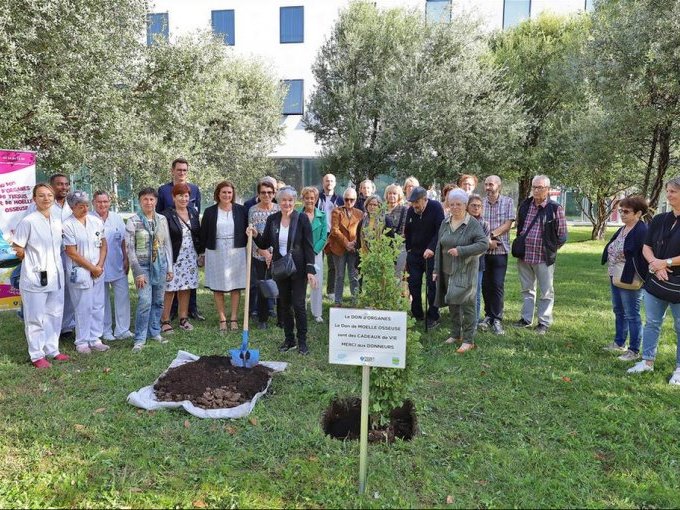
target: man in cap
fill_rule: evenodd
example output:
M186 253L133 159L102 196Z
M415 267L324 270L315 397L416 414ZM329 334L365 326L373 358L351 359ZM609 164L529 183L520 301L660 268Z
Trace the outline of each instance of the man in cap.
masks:
M434 257L440 225L444 218L444 212L442 206L438 201L427 198L427 192L423 187L417 186L412 190L408 199L411 205L407 213L404 233L407 256L408 286L412 298L411 307L412 314L416 320L426 320L427 328L433 328L439 324L439 309L434 305L436 286L432 278L434 266ZM421 292L422 281L424 274L426 279L426 293L429 306L426 318L423 310Z

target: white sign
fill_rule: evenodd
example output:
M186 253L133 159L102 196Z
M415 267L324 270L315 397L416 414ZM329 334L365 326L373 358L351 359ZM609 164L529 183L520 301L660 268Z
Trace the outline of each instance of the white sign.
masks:
M407 325L407 312L395 311L337 308L330 308L329 345L329 363L351 365L393 368L405 368Z

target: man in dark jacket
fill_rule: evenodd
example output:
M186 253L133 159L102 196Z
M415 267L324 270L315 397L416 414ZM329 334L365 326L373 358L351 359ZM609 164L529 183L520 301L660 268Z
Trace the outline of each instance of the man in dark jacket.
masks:
M188 178L189 165L186 159L182 158L176 158L171 165L171 181L158 187L158 199L156 207L156 212L161 213L165 210L174 206L172 193L173 187L177 184L188 184L190 191L190 200L188 208L195 210L200 216L201 206L201 196L200 191L197 185L189 183ZM190 294L189 311L189 315L192 319L201 320L206 320L199 312L197 306L196 289L192 289ZM177 316L177 300L173 300L170 317L173 319Z
M523 301L521 318L514 324L518 327L530 327L533 321L536 298L536 284L538 283L539 292L537 312L538 322L536 332L541 335L546 333L553 320L554 291L553 287L554 267L557 251L567 240L567 226L563 207L550 199L550 179L544 175L537 175L532 180L532 198L524 202L520 207L517 224L517 238L524 238L524 252L518 259L518 271ZM517 252L513 247L513 256Z
M426 190L419 186L413 189L408 199L411 205L407 213L404 233L407 256L408 286L412 298L411 307L412 314L416 320L426 319L427 328L433 328L439 324L439 309L434 304L436 292L436 285L432 278L434 263L434 254L436 247L440 225L444 218L443 208L438 201L428 199ZM423 275L426 279L426 291L429 308L425 317L422 304L421 290Z

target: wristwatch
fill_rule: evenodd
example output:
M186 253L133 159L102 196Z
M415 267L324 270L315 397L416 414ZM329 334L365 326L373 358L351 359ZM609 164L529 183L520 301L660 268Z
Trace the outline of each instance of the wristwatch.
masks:
M672 258L668 258L670 259L666 259L666 263L669 268L672 266L673 262Z

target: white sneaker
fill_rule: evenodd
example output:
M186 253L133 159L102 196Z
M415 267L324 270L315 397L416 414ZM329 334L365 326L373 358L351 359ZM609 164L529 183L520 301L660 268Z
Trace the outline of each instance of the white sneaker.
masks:
M115 341L116 339L113 335L109 334L105 334L102 336L102 340L107 341Z
M90 342L90 348L97 351L102 352L108 351L110 348L110 346L104 344L100 341Z
M115 338L118 340L123 340L131 338L133 338L133 333L128 330Z
M76 345L76 350L78 353L85 354L90 354L91 350L88 344L78 344L80 345Z
M326 298L327 298L328 301L330 301L334 302L335 300L335 295L333 294L327 294Z
M631 350L627 350L623 355L617 357L618 360L625 361L634 361L638 359L639 359L640 355Z
M603 347L603 350L613 352L624 352L627 350L625 346L620 346L614 342L611 343Z
M680 368L676 368L669 382L670 385L675 385L680 386Z
M144 347L144 343L134 343L132 350L133 353L139 353Z
M314 318L315 322L319 323L323 323L323 318L320 316L318 316Z
M641 360L632 367L627 370L627 373L635 373L650 372L654 370L654 366L652 365L647 364L646 360Z
M160 334L152 337L150 338L153 340L155 340L162 344L167 344L168 342L168 340L163 337Z

